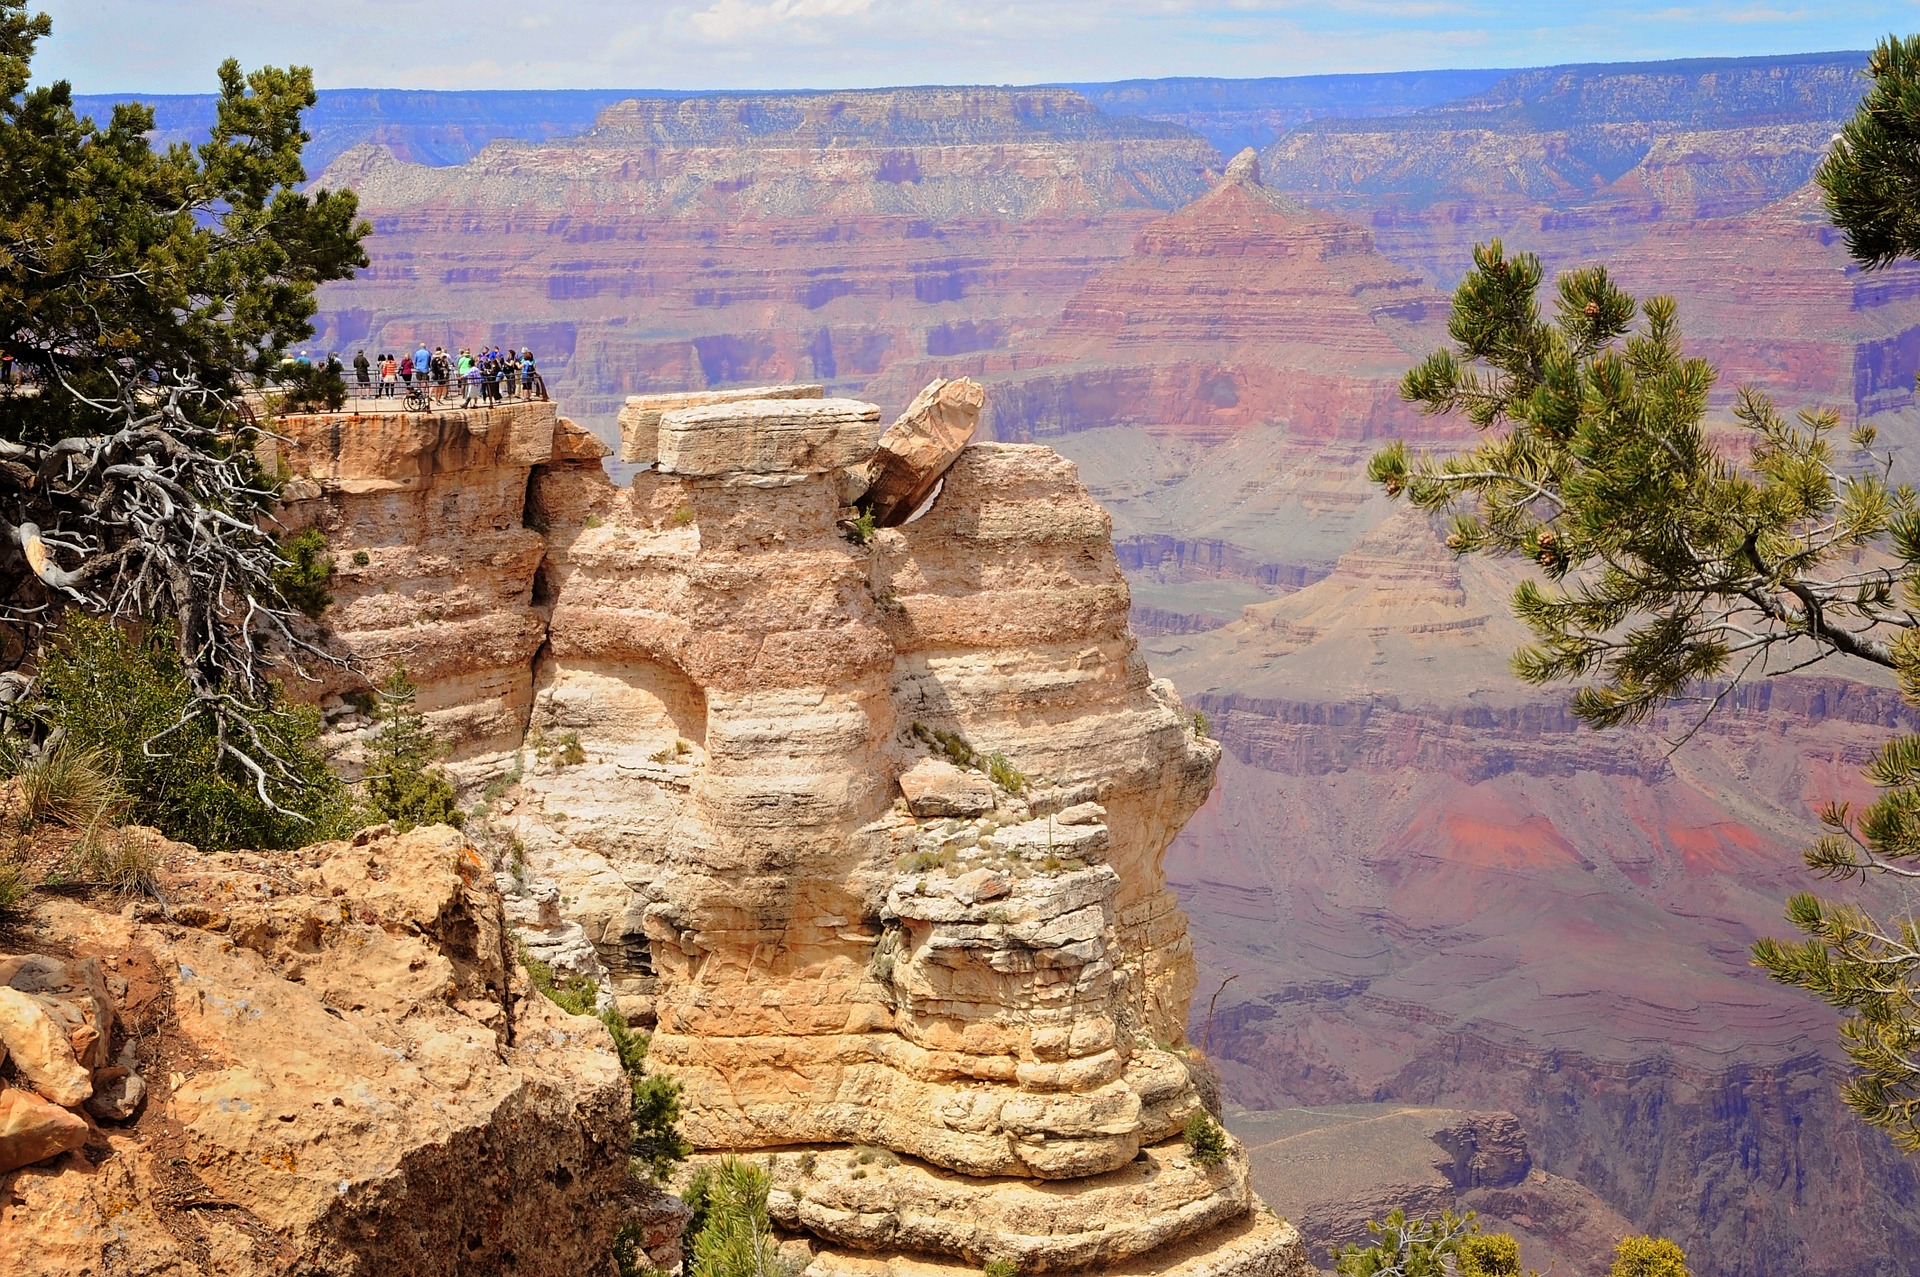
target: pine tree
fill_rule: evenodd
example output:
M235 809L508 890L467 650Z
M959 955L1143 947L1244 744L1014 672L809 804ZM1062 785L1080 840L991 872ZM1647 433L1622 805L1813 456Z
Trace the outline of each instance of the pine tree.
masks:
M1832 150L1816 174L1834 224L1844 231L1849 254L1868 267L1885 266L1899 259L1920 256L1920 36L1886 39L1873 51L1867 71L1873 85L1834 143Z
M69 610L168 625L188 687L190 714L211 733L217 765L244 773L261 804L301 820L277 794L301 783L299 760L281 754L254 724L272 709L277 656L321 654L303 639L275 577L288 565L268 531L277 484L255 458L262 431L247 403L252 387L278 370L285 347L311 337L317 287L366 265L352 192L304 191L302 113L316 102L310 71L221 64L213 126L201 145L152 146L153 110L122 103L103 124L77 114L67 83L31 86L32 58L53 24L20 0L0 0L0 333L16 385L0 386L0 662L31 666Z
M444 824L460 827L465 815L457 806L453 785L436 764L446 749L432 734L414 704L417 689L399 666L379 688L383 725L368 747L365 780L368 803L402 833L421 825Z
M1598 727L1641 721L1666 704L1692 704L1695 727L1744 680L1836 659L1892 670L1909 702L1920 706L1920 495L1889 480L1870 425L1839 436L1837 413L1805 410L1788 422L1766 396L1741 389L1732 406L1742 445L1731 451L1709 439L1705 422L1714 369L1682 354L1676 304L1658 296L1641 305L1595 267L1560 277L1550 320L1540 313L1541 267L1532 255L1507 256L1498 241L1475 250L1475 267L1457 291L1448 328L1456 348L1435 353L1405 377L1401 393L1430 413L1463 412L1483 434L1476 446L1457 455L1414 457L1397 442L1372 459L1369 475L1389 493L1430 511L1454 513L1447 544L1457 553L1526 557L1540 572L1515 590L1512 606L1535 640L1513 657L1516 674L1533 683L1586 680L1572 700L1577 716ZM1840 1036L1856 1071L1842 1094L1857 1112L1907 1150L1920 1149L1920 933L1912 921L1881 922L1868 908L1798 895L1787 912L1803 941L1758 943L1753 958L1777 980L1809 990L1845 1014ZM1861 813L1839 804L1821 813L1829 832L1805 853L1810 868L1830 880L1920 878L1920 736L1890 741L1869 773L1884 792ZM1877 150L1838 148L1822 180L1865 183L1871 166L1893 163ZM1889 42L1875 56L1885 91L1916 62L1915 43ZM1869 265L1915 241L1876 238L1872 219L1846 226ZM1892 127L1869 117L1889 109L1868 98L1852 134ZM1897 172L1874 189L1901 191Z

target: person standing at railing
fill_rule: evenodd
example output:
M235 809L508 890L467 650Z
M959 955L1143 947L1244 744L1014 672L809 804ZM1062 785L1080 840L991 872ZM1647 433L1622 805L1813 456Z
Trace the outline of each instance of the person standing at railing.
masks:
M430 374L430 353L424 342L420 342L413 353L413 360L417 381L424 393L429 382Z
M438 401L445 401L449 375L449 362L444 348L436 346L430 355L429 368L434 397Z
M518 365L510 346L500 357L500 365L504 383L504 394L507 399L517 397L518 387Z
M370 363L365 351L362 349L357 352L353 362L358 390L361 397L366 397L370 389Z
M380 367L381 382L380 391L381 397L394 397L396 393L398 374L397 364L391 353L382 353Z
M415 364L411 354L406 354L401 358L398 369L401 382L409 394L412 390L415 371Z

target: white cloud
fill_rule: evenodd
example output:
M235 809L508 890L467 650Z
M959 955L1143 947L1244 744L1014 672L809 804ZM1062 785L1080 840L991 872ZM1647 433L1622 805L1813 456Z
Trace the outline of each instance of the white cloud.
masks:
M787 38L795 27L808 31L819 20L865 17L873 7L874 0L767 0L761 4L747 0L717 0L710 7L688 15L687 26L702 38L715 41L733 41L743 37L764 35Z

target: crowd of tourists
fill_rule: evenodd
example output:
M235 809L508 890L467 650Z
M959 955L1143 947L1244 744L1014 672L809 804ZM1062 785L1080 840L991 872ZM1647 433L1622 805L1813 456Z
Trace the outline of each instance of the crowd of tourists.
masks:
M411 353L381 353L371 359L363 349L352 360L354 393L379 398L404 396L416 391L436 400L446 401L451 390L457 387L463 406L499 403L509 398L548 398L546 388L531 348L481 347L477 352L463 347L454 353L437 346L430 350L423 343Z

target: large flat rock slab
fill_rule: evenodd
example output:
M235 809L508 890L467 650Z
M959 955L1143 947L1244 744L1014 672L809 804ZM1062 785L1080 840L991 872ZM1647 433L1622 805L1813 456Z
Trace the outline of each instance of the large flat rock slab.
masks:
M879 442L879 407L852 399L761 400L681 409L662 414L659 425L658 468L664 473L694 477L744 473L824 473L862 462L872 455Z
M663 413L690 408L762 400L815 400L823 398L824 388L821 384L793 383L755 387L648 394L628 397L616 420L621 436L620 460L627 463L650 464L658 460L658 429Z

